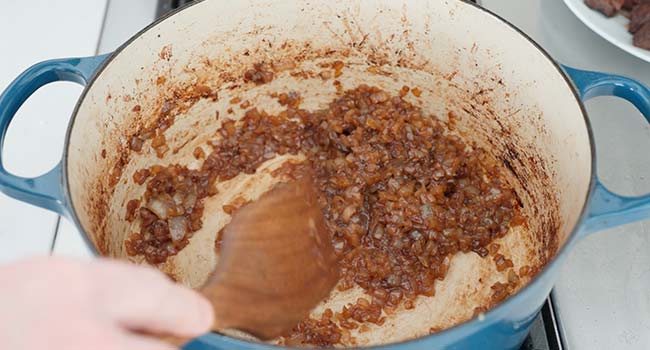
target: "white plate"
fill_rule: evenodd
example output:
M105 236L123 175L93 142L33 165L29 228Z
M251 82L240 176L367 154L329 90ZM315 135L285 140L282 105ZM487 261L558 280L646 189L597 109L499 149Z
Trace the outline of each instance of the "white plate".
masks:
M620 14L610 18L606 17L601 13L588 7L584 4L584 0L564 0L565 3L578 18L593 31L608 41L625 51L650 63L650 51L633 46L633 36L628 32L627 28L629 21L627 18Z

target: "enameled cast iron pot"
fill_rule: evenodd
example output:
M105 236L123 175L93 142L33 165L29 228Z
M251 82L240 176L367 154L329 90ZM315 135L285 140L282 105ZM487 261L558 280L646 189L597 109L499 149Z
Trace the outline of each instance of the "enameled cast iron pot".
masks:
M304 96L303 108L317 108L334 96L336 88L316 76L299 78L279 71L272 83L259 86L241 81L242 72L258 61L286 62L304 72L317 71L317 62L341 59L347 64L340 79L346 89L367 82L395 94L402 85L417 86L423 91L421 98L409 97L411 101L446 122L452 130L476 146L486 148L509 169L508 180L518 193L529 222L525 229L514 229L500 241L503 253L519 266L540 267L539 273L508 299L478 318L472 318L474 308L487 303L491 284L503 277L474 254L461 254L453 258L447 278L438 284L435 298L419 298L415 310L400 312L386 324L358 337L359 345L384 345L391 348L470 349L517 349L555 281L561 263L578 240L594 231L650 217L650 196L627 198L608 191L596 178L593 136L582 102L594 96L615 95L631 102L650 119L650 90L629 78L562 67L529 38L501 18L473 4L456 0L404 1L376 0L362 1L250 0L240 1L202 0L164 17L137 34L112 54L86 58L58 59L37 63L15 79L0 97L0 144L16 111L35 90L48 83L61 80L78 82L86 87L72 115L61 163L49 172L36 178L20 178L0 167L0 190L12 197L57 212L75 223L92 249L102 255L125 259L124 241L132 225L124 220L125 203L143 192L130 178L135 170L154 164L180 163L193 167L192 150L212 138L220 122L214 120L215 111L224 113L232 96L240 96L271 111L280 109L267 93L296 90ZM219 208L237 193L253 199L273 184L267 172L284 160L279 158L261 167L257 174L235 178L220 195L206 200L205 228L195 233L187 248L159 267L190 287L199 287L218 258L211 249L216 233L229 219ZM128 140L137 130L153 122L167 101L179 98L184 101L172 109L177 121L165 134L171 149L161 160L146 146L141 154L129 154ZM208 334L186 346L193 349L260 348L258 343L219 334ZM203 98L181 98L199 84L219 92L219 101ZM343 302L352 296L343 293L333 298ZM447 329L428 335L430 329ZM241 117L238 110L230 118Z

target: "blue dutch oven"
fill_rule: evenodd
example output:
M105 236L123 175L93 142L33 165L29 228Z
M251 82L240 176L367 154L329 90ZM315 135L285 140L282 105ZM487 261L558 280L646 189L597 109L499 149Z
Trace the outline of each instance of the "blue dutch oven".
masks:
M529 216L529 231L520 237L542 246L530 260L545 262L535 277L513 295L478 318L471 318L434 334L416 337L431 325L414 322L401 334L377 332L358 344L398 349L518 349L526 336L573 245L590 233L650 217L650 196L622 197L605 188L596 175L593 135L582 102L597 96L615 96L628 100L650 119L650 92L644 85L625 77L575 69L559 65L545 51L516 28L491 12L464 1L334 1L328 2L253 0L234 2L204 0L170 14L141 31L113 53L94 57L48 60L32 66L15 79L0 97L0 145L17 110L36 89L55 81L73 81L85 86L71 119L61 163L40 177L26 178L13 175L0 164L0 190L11 197L57 212L74 222L93 251L112 257L124 257L124 204L135 187L130 179L131 163L159 161L146 155L128 158L123 173L115 173L116 165L128 147L128 138L142 125L152 121L163 100L175 86L213 75L220 95L228 96L230 91L254 91L260 87L232 83L227 76L239 76L244 68L264 58L280 58L304 65L323 57L344 59L348 68L340 79L346 87L372 79L372 83L394 92L403 85L420 86L424 92L420 102L424 110L438 115L455 114L457 131L490 151L513 171L513 183ZM258 349L267 345L214 333L196 339L185 347L189 349ZM191 112L203 102L214 116L208 101L200 101L178 118L168 133L182 135L209 131L204 114ZM297 83L288 76L272 83L287 90ZM360 68L380 65L387 75L370 75ZM213 267L204 262L182 267L207 271ZM329 88L316 77L316 93L326 94ZM184 162L182 150L171 160ZM191 278L182 279L189 285L195 284ZM309 100L310 92L304 91L304 99ZM118 177L117 185L108 179ZM471 315L471 310L458 310Z

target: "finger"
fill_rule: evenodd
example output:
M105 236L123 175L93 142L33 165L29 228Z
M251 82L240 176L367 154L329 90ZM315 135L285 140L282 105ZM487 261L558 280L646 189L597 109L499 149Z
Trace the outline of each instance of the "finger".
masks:
M100 283L105 290L98 291L105 306L104 310L111 318L127 329L158 334L168 334L185 337L194 337L209 331L213 323L214 314L211 304L202 296L196 292L173 282L163 274L154 269L112 261L102 261L98 273L106 283Z
M175 285L168 282L152 295L148 302L122 309L123 313L120 318L125 327L158 334L167 334L186 337L194 337L209 331L213 322L212 305L199 294L189 289Z

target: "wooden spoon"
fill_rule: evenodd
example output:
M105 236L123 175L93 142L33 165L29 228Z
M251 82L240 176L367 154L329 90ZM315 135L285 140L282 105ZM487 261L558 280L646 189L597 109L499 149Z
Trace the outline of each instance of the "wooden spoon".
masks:
M304 178L295 182L279 184L257 200L242 207L235 213L230 223L225 227L217 267L200 290L212 303L216 319L213 330L234 329L244 331L265 341L287 333L309 314L316 305L327 297L338 280L338 269L335 256L322 214L309 178Z

